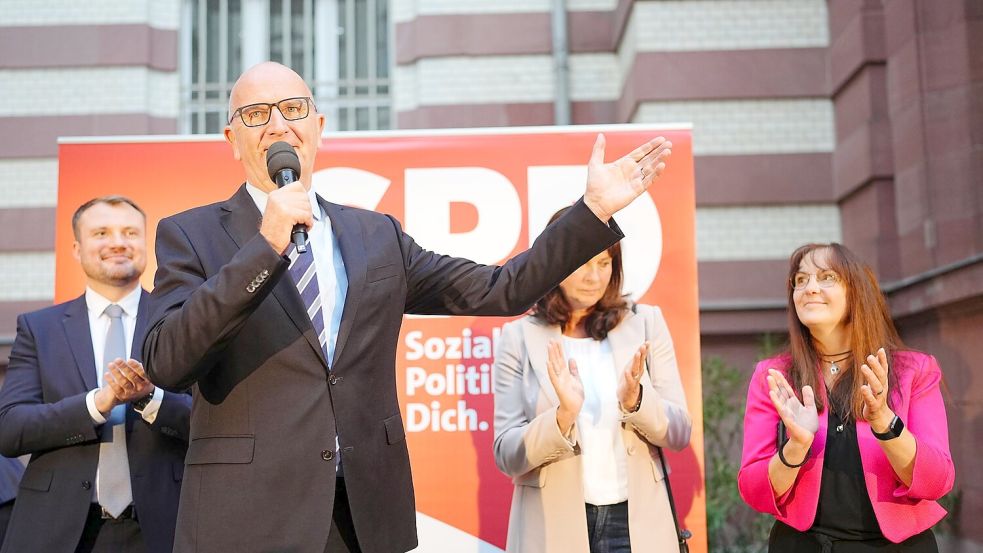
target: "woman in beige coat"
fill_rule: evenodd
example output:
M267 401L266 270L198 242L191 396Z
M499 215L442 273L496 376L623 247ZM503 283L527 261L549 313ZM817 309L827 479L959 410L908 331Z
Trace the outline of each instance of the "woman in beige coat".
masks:
M495 457L498 468L511 477L515 485L508 530L507 551L518 553L611 553L673 551L678 547L657 446L679 450L688 445L691 427L669 331L658 307L638 305L632 310L621 293L622 270L620 245L616 244L587 263L536 304L532 315L504 325L495 361Z

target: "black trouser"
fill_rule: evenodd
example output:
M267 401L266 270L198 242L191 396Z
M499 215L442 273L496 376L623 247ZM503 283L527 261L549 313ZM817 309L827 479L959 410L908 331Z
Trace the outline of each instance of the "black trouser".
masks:
M939 549L933 532L929 529L917 534L898 544L893 543L884 538L864 540L846 540L832 539L822 534L811 532L801 532L777 520L769 536L769 553L934 553L938 553Z
M344 477L337 477L336 482L336 488L334 501L332 521L325 553L362 553L356 538Z
M629 534L628 505L626 501L617 504L598 506L586 504L587 523L589 542L589 549L591 553L631 553L631 548Z
M100 506L94 503L89 510L81 539L76 549L76 553L146 553L146 547L143 541L139 525L131 509L125 516L118 519L103 519Z

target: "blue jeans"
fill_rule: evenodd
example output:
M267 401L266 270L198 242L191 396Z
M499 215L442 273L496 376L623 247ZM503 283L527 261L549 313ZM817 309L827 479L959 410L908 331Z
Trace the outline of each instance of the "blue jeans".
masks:
M628 505L626 501L612 505L597 506L589 504L586 505L587 523L590 553L631 553L628 520Z

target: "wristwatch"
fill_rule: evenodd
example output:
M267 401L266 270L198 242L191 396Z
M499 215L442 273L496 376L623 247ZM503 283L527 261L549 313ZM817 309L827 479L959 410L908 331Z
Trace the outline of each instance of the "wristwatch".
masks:
M136 400L131 403L132 406L135 411L142 414L142 412L147 406L153 397L153 391L151 393L143 397Z
M878 439L884 441L890 440L899 437L902 433L904 429L904 424L898 415L895 415L888 426L887 430L882 433L875 432L871 427L872 434Z

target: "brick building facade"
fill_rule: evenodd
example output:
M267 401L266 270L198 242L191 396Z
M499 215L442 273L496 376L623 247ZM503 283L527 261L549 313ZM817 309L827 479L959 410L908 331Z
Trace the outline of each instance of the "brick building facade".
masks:
M971 0L566 0L567 63L558 80L549 0L389 0L387 27L387 110L379 125L406 128L554 125L558 92L565 89L572 124L693 122L697 188L697 239L703 352L751 369L762 333L781 333L785 327L783 280L790 250L807 241L842 241L874 264L905 340L937 356L946 376L952 447L962 496L957 517L962 527L950 550L977 551L983 546L983 528L970 522L983 511L983 485L970 476L983 445L983 255L983 2ZM0 357L5 361L17 313L49 304L53 294L53 221L57 179L56 136L172 133L195 128L188 122L188 13L201 7L197 0L0 0L0 223L6 231L0 235ZM255 8L291 10L289 0L220 0L225 12ZM304 9L341 2L345 0L306 0ZM248 52L235 59L248 66Z

